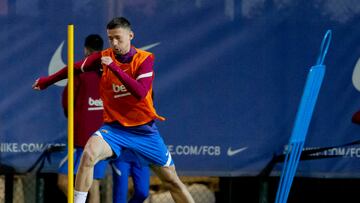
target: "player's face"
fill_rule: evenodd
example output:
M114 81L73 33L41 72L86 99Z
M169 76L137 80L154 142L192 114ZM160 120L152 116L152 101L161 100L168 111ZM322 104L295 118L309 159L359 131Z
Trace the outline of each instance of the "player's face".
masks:
M133 38L134 37L133 32L127 29L121 28L115 28L113 29L108 29L107 32L108 37L110 46L116 54L123 55L129 52L131 44L131 41Z

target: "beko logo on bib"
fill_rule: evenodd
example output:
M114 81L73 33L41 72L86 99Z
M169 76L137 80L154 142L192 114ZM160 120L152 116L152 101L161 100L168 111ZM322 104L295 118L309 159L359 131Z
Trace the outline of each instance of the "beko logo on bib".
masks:
M120 85L112 84L113 91L116 93L121 92L126 92L127 90L125 86L124 85Z
M114 93L121 93L119 94L114 95L114 98L117 98L126 96L131 95L131 93L127 91L126 87L123 85L112 84L112 88Z

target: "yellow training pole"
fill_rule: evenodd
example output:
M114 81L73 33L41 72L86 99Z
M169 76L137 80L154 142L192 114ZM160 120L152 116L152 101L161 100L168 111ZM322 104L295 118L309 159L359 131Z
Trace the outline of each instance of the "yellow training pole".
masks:
M70 24L68 26L68 102L68 157L68 203L73 203L74 201L74 189L73 185L74 181L74 144L73 140L74 136L74 100L74 65L74 25Z

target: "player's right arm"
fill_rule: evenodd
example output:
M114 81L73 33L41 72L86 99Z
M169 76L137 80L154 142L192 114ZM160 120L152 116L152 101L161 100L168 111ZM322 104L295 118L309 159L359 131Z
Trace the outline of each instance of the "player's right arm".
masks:
M74 63L74 74L80 74L81 72L92 71L97 71L102 68L101 63L101 52L97 52L79 61ZM32 86L33 90L41 90L45 89L49 86L59 81L67 78L68 67L66 66L57 72L49 76L45 77L41 77L37 79L36 80Z

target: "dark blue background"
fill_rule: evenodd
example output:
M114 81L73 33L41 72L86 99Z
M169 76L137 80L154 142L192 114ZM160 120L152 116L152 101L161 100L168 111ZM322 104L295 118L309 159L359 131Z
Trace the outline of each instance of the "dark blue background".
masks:
M352 114L360 108L359 102L360 94L352 83L353 72L360 53L360 11L357 0L329 1L266 0L262 1L245 0L241 1L223 0L206 1L134 0L130 1L62 0L13 0L1 9L0 60L2 71L0 82L0 143L37 144L66 144L66 123L60 104L61 87L54 86L42 92L33 91L30 87L37 77L47 75L50 59L59 45L67 36L67 23L75 24L75 61L82 58L83 37L91 33L99 33L106 39L106 24L112 17L124 15L132 22L135 33L134 45L138 47L160 42L158 46L149 50L156 55L154 88L157 111L168 119L158 125L166 143L172 146L177 169L183 174L232 176L239 175L257 175L266 165L274 154L281 154L289 139L309 68L315 63L323 36L328 29L333 30L333 37L328 54L325 60L326 72L305 145L306 148L340 145L359 139L360 127L351 123ZM302 162L299 166L299 175L321 177L360 177L360 147L347 148L332 149L346 152L344 157ZM29 168L42 152L7 152L3 150L0 155L0 162L15 167L17 171L22 172ZM233 149L248 147L243 151L233 156L226 155L229 147ZM209 146L220 151L199 152L200 146ZM50 171L57 166L56 157L49 167ZM184 149L197 149L194 153L184 154ZM66 42L63 52L63 59L66 64ZM277 165L275 174L281 170Z

